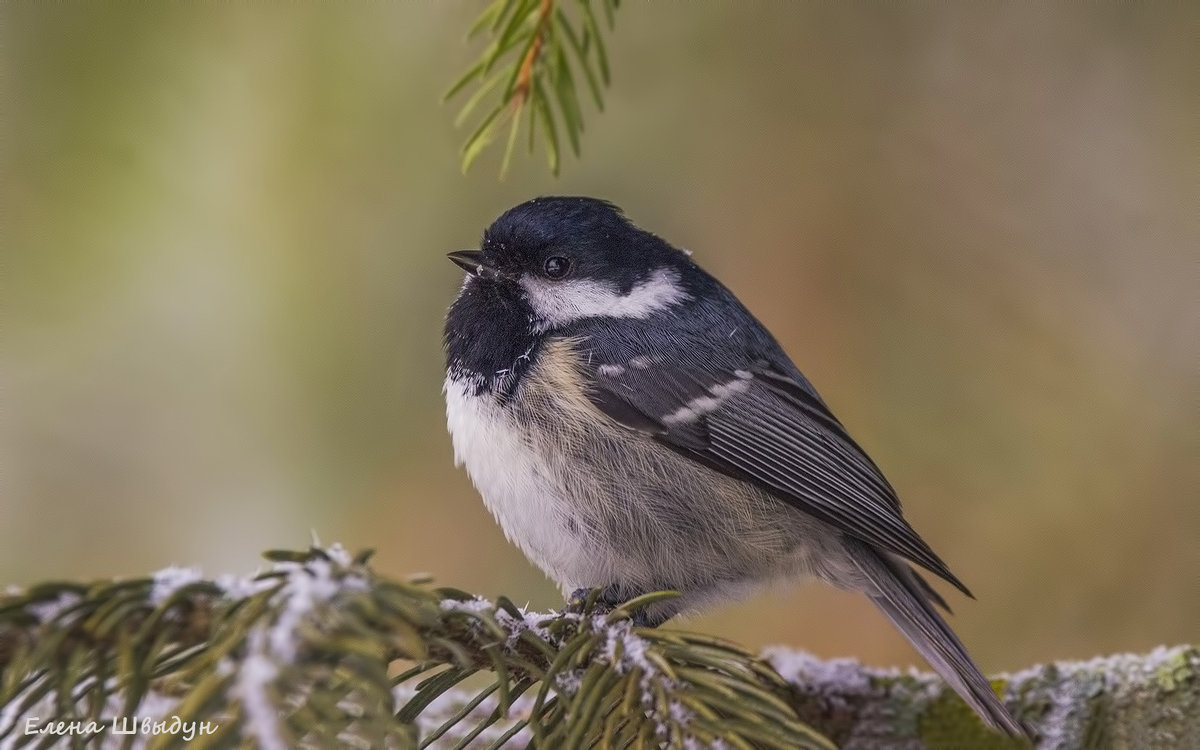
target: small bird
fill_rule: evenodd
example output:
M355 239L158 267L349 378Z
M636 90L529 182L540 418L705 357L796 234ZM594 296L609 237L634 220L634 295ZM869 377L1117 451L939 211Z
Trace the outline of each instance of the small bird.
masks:
M682 596L654 604L643 613L643 623L655 627L676 614L744 595L773 579L813 577L866 595L988 725L1014 736L1028 732L1000 700L935 607L947 604L909 563L914 563L971 595L904 518L896 492L772 336L727 288L693 262L689 254L635 225L610 202L586 197L541 197L509 209L484 232L480 249L453 252L447 257L468 272L445 322L447 420L456 456L509 539L567 592L599 589L598 602L610 608L648 591L675 590Z

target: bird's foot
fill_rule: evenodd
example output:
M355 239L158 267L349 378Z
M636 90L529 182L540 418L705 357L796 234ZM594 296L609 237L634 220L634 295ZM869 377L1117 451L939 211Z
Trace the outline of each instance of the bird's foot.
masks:
M568 598L564 613L582 614L586 611L594 615L605 615L611 613L628 599L620 595L615 587L610 586L601 588L580 588L572 592ZM650 617L645 608L642 608L630 613L630 619L635 627L656 627L660 622ZM591 604L590 610L588 606L589 600Z
M579 588L572 592L567 599L566 606L563 613L574 613L579 614L584 612L587 607L587 603L589 598L596 589L590 588ZM597 600L594 604L592 612L601 608L601 603Z

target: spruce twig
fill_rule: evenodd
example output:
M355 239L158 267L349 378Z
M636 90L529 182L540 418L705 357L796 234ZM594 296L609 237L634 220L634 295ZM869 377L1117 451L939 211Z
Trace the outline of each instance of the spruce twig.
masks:
M532 152L536 130L539 126L550 169L556 176L560 168L559 121L574 154L579 157L584 126L574 68L581 72L597 108L603 109L603 87L608 85L610 76L607 54L593 4L600 3L609 31L613 28L619 0L576 0L567 11L564 0L494 0L479 16L468 33L468 40L486 31L492 39L482 54L446 92L443 100L450 100L474 85L474 90L456 116L456 125L464 124L485 101L491 101L462 146L461 167L465 173L507 125L509 129L500 167L501 178L507 173L526 109L531 113L526 126Z
M459 591L377 576L364 561L336 546L267 553L273 566L252 578L203 580L197 571L171 568L146 579L117 583L47 584L7 595L0 608L0 745L33 746L56 734L25 734L30 716L38 728L65 721L93 731L79 742L101 745L118 741L117 730L133 720L151 747L173 747L188 738L246 740L265 748L305 745L412 746L534 741L545 747L586 747L623 738L635 747L723 738L733 746L830 748L788 708L786 683L760 659L730 644L704 636L634 627L628 617L652 597L609 613L528 613L505 599L492 603Z

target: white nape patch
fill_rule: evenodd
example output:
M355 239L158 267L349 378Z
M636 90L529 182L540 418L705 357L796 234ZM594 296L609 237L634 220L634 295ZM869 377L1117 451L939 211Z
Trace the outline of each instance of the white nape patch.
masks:
M599 366L598 370L601 375L612 377L619 376L625 372L625 366L617 365L604 364Z
M556 281L526 275L519 281L538 320L535 329L543 330L556 325L563 325L585 318L598 317L645 318L654 312L685 301L689 297L681 286L678 275L673 271L661 268L647 280L633 286L628 294L621 294L614 286L591 279L572 279Z
M709 396L703 396L692 399L684 406L662 417L662 422L668 425L693 421L705 414L715 410L728 399L739 393L743 392L749 388L749 381L739 375L738 379L723 383L714 385L709 388Z
M643 370L649 369L653 363L653 359L646 356L637 356L632 358L629 363L634 369Z

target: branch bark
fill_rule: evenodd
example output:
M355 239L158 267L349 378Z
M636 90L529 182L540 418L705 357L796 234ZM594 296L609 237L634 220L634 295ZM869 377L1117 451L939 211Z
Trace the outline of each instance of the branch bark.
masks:
M1172 648L1161 647L1142 655L1122 654L1078 662L1066 661L1037 666L1009 675L995 675L992 683L1036 732L1038 750L1065 750L1079 748L1200 748L1200 646L1180 646ZM764 655L793 688L793 703L802 719L844 748L982 748L1015 746L987 730L936 674L866 668L851 660L821 661L801 652L773 649Z

